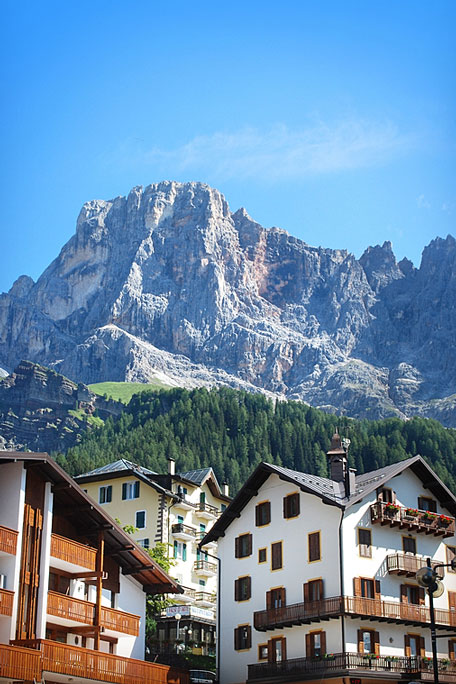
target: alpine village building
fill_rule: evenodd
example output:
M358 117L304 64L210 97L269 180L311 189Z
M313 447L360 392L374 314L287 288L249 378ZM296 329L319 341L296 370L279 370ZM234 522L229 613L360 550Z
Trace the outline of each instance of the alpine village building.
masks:
M331 478L324 478L265 463L260 464L204 539L203 544L217 542L220 567L220 683L225 684L255 684L328 681L340 684L434 681L431 649L429 599L415 579L417 570L431 562L450 563L456 552L455 526L456 498L419 456L358 476L347 466L347 442L335 433L329 453ZM445 568L443 596L434 599L436 630L445 637L437 639L440 682L456 682L456 573Z
M179 591L179 587L75 482L46 453L0 452L0 680L7 683L32 682L87 684L106 682L117 684L188 684L188 673L144 660L146 594L160 594Z
M176 474L174 459L168 459L168 473L159 474L121 458L117 461L74 478L84 489L107 513L120 519L122 525L131 525L135 530L132 535L139 545L147 548L159 543L164 543L173 563L170 571L184 591L178 596L169 596L175 601L161 615L157 615L157 638L147 644L152 654L160 655L174 653L184 648L189 649L196 655L214 655L216 648L216 606L218 571L215 542L210 542L202 548L198 545L230 502L227 485L220 486L211 467Z

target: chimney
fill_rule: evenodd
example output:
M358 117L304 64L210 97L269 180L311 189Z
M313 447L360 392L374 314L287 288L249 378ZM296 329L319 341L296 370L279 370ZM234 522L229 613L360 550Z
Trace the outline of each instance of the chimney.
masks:
M169 458L167 459L168 463L168 474L172 476L175 475L175 461L173 458Z
M227 497L229 496L229 485L227 482L223 482L225 483L222 483L222 494Z
M332 480L344 484L345 490L345 496L348 497L355 491L355 470L348 467L348 462L347 457L350 440L341 438L336 427L336 431L332 437L330 450L326 453L330 461L330 476Z

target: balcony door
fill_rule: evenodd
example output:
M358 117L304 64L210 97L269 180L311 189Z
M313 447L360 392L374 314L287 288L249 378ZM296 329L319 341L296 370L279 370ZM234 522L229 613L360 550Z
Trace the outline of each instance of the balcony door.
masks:
M273 663L278 663L286 660L286 637L277 637L268 641L268 662Z

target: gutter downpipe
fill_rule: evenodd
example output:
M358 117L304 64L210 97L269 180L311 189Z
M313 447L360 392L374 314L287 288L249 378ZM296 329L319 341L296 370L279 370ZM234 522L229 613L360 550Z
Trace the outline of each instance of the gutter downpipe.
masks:
M221 603L220 599L221 591L220 592L221 584L221 559L217 556L205 551L202 551L205 555L209 556L217 561L217 608L216 631L216 683L219 684L220 680L220 622L221 618L220 613ZM198 547L201 551L201 546L199 543Z
M345 627L344 604L344 598L345 594L344 589L343 558L343 545L342 524L343 522L345 509L343 507L341 510L341 516L339 526L339 562L340 584L342 608L341 613L341 630L342 648L342 652L345 652Z

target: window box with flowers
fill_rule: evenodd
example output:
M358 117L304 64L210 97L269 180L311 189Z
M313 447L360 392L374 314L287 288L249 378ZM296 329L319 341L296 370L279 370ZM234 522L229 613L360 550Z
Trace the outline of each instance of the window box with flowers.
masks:
M335 655L332 653L326 653L323 655L323 659L326 660L335 660Z
M409 518L414 518L418 517L419 513L420 512L416 509L412 508L406 508L405 512L405 516Z
M437 518L437 514L427 511L426 511L422 513L421 517L422 521L426 524L430 524L434 522Z
M425 656L421 658L421 663L423 668L425 669L429 669L432 665L432 658Z
M399 512L401 507L399 505L391 503L388 503L385 507L385 512L387 516L392 517L396 515Z
M440 526L447 527L451 524L452 520L451 518L445 515L441 514L438 518L438 523Z

